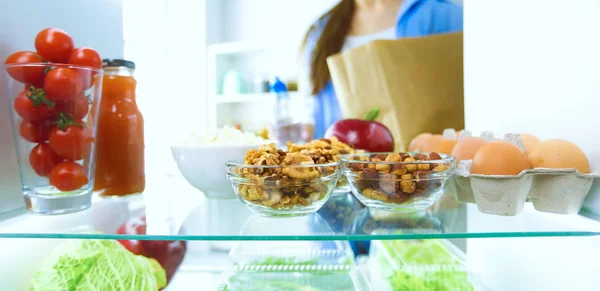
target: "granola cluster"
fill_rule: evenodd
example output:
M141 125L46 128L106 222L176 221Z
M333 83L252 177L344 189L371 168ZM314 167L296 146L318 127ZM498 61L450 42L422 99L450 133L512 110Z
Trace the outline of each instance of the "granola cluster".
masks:
M430 176L434 173L441 173L447 171L452 165L441 161L441 156L435 152L428 155L424 154L417 154L411 155L407 153L376 154L370 155L358 156L359 162L350 162L348 168L354 173L353 186L357 188L364 197L381 201L392 203L404 203L413 198L435 190L441 187L442 177Z
M314 157L320 156L318 162L323 163L336 162L340 160L342 155L349 154L355 154L364 153L364 150L356 150L350 146L340 141L335 137L328 139L317 139L305 144L299 145L288 142L288 152L299 152L308 154ZM345 187L348 183L346 177L342 176L337 183L337 187Z
M239 184L238 189L241 196L246 200L253 203L263 205L275 209L288 209L297 205L306 206L323 199L329 194L334 186L332 179L321 179L339 173L341 165L323 166L319 165L337 162L341 159L340 155L354 150L334 138L316 140L300 145L287 142L287 151L276 148L274 144L264 145L255 150L249 150L244 157L244 163L248 165L268 167L238 167L238 174L251 181L245 184Z

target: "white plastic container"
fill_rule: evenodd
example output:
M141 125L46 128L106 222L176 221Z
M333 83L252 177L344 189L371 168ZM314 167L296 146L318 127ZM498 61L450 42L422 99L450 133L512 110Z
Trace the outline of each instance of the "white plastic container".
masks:
M221 282L217 288L218 291L253 291L276 290L337 290L358 291L377 290L371 288L364 274L351 265L253 265L235 266L222 274Z
M374 290L382 291L411 290L420 291L426 283L432 288L443 291L450 290L489 290L474 275L470 273L463 252L447 240L427 241L427 246L423 240L402 241L403 245L417 247L411 249L407 255L407 249L403 249L392 241L372 241L369 257L367 262L370 282ZM432 247L437 248L436 255L429 258L436 262L426 264L417 260L423 260L422 255ZM417 252L419 245L423 245L423 251ZM441 258L442 252L446 255ZM417 259L412 261L411 257Z

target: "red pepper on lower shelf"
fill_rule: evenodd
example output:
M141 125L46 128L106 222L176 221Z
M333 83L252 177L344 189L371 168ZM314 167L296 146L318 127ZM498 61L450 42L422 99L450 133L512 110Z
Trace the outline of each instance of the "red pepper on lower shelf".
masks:
M167 281L169 282L184 259L187 249L187 245L186 241L161 241L139 240L118 240L126 249L137 255L140 255L157 260L166 271ZM120 226L116 233L119 234L126 234L130 235L135 234L146 234L146 229L147 225L145 215L140 218L135 218L128 221L124 224Z

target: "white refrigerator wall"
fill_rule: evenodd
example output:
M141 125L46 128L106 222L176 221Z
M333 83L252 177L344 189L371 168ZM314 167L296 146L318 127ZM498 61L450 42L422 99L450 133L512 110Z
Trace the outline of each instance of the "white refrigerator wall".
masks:
M468 0L464 2L465 12L465 109L466 127L477 133L488 129L499 135L509 132L530 132L543 139L558 137L567 139L579 144L589 156L593 168L600 169L600 122L597 117L600 106L600 0L561 1L557 0ZM591 263L599 256L597 239L563 238L548 239L536 238L498 240L474 239L466 242L470 267L483 278L491 290L598 290L598 279L589 270L591 265L582 264L576 258L587 257ZM540 214L532 215L533 209L529 204L521 215L504 219L507 227L516 224L537 226L548 229L577 220L571 217L541 213L545 220L539 220ZM588 198L586 207L600 214L600 191L596 186ZM484 220L468 220L468 231L485 231L493 221ZM577 274L582 280L572 282L570 274ZM568 228L588 227L578 222ZM552 250L570 248L568 252L554 252ZM479 211L473 206L469 206L469 213ZM514 257L521 258L518 265L514 264ZM500 229L504 225L494 225ZM555 266L568 266L566 269Z
M88 0L84 1L58 0L49 1L43 0L21 0L19 1L0 1L0 9L3 13L0 19L0 60L4 60L7 56L16 51L23 50L34 50L34 39L38 31L48 27L56 27L67 31L74 38L76 47L87 46L95 48L103 56L109 56L113 58L123 58L123 37L122 4L121 0ZM6 92L6 76L3 69L0 73L0 213L12 208L23 207L16 158L13 144Z
M532 133L541 139L563 138L578 144L589 156L592 169L600 170L600 122L599 118L600 100L600 0L580 0L569 2L557 0L530 0L526 1L510 0L465 0L465 107L467 128L477 133L488 129L499 135L509 132ZM600 188L595 186L587 200L586 208L600 214Z
M306 31L318 18L340 0L254 0L250 1L246 0L219 0L221 7L222 41L247 41L286 42L290 41L300 43Z

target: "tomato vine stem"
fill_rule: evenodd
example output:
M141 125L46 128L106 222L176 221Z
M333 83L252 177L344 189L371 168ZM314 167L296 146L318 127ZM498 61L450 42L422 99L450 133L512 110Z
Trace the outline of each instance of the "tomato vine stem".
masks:
M51 101L46 98L46 93L43 88L36 89L34 86L30 86L25 95L26 97L32 101L35 107L39 106L42 104L44 104L54 109L55 103Z

